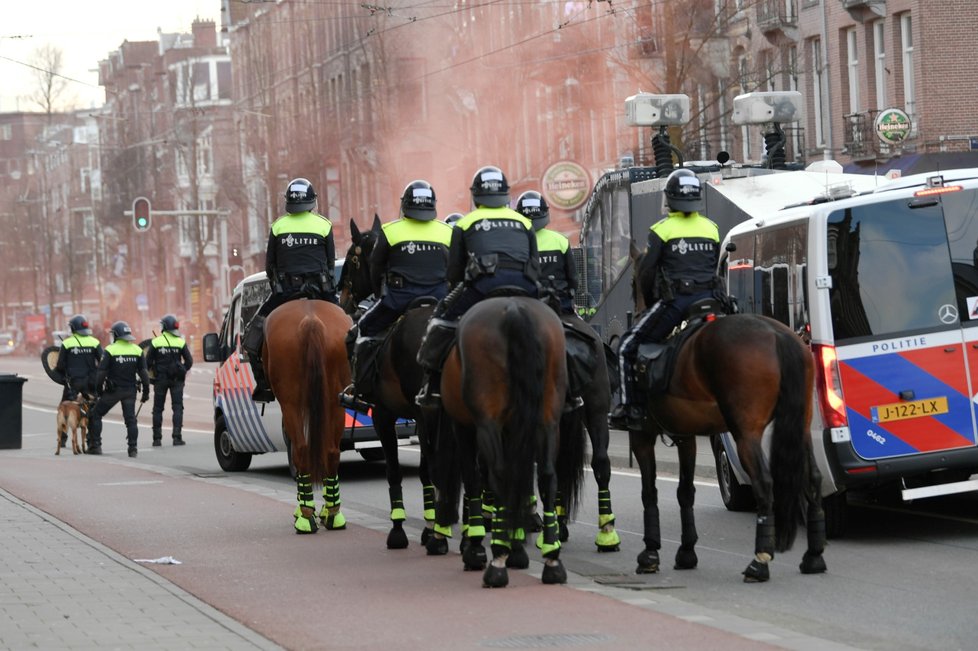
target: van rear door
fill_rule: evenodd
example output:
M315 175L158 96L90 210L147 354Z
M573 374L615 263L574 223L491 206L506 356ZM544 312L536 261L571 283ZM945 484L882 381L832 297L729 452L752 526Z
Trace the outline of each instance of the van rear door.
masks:
M828 214L827 233L832 327L853 450L863 459L874 460L976 446L973 381L969 375L968 354L978 356L967 349L956 292L941 198L904 198L860 204ZM970 328L969 342L978 342L978 330Z

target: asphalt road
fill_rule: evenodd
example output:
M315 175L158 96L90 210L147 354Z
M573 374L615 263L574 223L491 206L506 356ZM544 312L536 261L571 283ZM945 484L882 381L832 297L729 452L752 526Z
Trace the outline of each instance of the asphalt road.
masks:
M571 528L571 539L561 553L577 590L598 591L622 602L642 602L650 611L672 614L724 631L737 631L785 648L974 649L978 628L974 614L974 586L978 580L978 501L971 495L937 498L909 506L884 500L853 505L847 537L831 541L825 555L829 570L824 576L803 576L796 570L806 543L802 532L793 550L774 559L770 583L747 586L739 578L753 551L753 516L725 511L715 485L708 479L698 484L697 509L699 569L683 572L673 570L670 561L678 545L679 527L672 477L662 475L659 482L663 535L663 569L658 575L634 575L635 557L641 549L641 500L637 473L620 462L611 486L623 551L613 554L596 554L592 542L596 529L595 485L588 477L584 504ZM197 484L212 484L278 500L274 522L255 521L268 505L244 513L228 503L238 514L235 529L242 536L241 525L254 526L264 537L292 541L289 514L296 490L285 468L285 455L257 456L249 472L228 475L220 471L213 456L210 418L210 364L200 364L190 376L185 448L149 448L148 412L141 414L141 451L135 463L124 459L124 437L117 412L111 412L103 438L107 459L158 473L195 477ZM343 503L351 524L368 528L372 533L356 540L361 558L347 561L370 563L398 555L382 548L388 510L383 464L362 462L355 453L344 453L341 474ZM53 405L60 391L31 360L0 359L0 373L16 372L30 379L24 386L24 451L17 454L53 460ZM402 448L401 456L406 467L405 498L412 545L403 555L415 562L421 551L416 542L421 529L416 448ZM193 501L192 491L175 503L159 503L154 529L173 533L166 539L192 546L198 544L180 533L189 520L179 507ZM463 572L455 551L437 567L451 571L426 583L438 590L438 581L449 579L476 587L479 578ZM226 551L227 565L261 565L273 552L266 548L256 557L235 559L234 554L256 553L233 546ZM376 599L405 598L409 607L415 591L393 596L376 584ZM584 621L590 613L571 613L571 621ZM157 555L181 553L180 548L156 550ZM221 533L214 530L212 544L223 545ZM335 539L338 532L320 532L318 538ZM63 455L57 463L73 463ZM532 613L533 600L524 605ZM83 498L66 494L64 500Z

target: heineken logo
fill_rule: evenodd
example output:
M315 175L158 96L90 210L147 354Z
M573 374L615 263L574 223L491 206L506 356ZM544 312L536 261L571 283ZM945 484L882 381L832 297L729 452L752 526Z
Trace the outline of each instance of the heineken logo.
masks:
M880 112L875 121L875 129L878 137L883 143L893 145L900 144L910 135L912 128L912 122L907 113L899 109L893 108L889 108Z
M542 191L550 205L564 210L573 210L584 204L590 191L590 178L588 172L580 165L571 161L561 161L550 166L545 173L542 180Z

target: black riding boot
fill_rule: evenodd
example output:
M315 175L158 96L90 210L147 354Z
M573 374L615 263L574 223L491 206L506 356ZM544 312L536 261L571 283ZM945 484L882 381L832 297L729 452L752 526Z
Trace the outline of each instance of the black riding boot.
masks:
M354 382L339 395L340 403L345 407L351 408L362 413L367 413L373 406L365 397L372 397L375 391L376 379L376 367L375 360L376 354L383 341L383 337L359 337L356 341L352 356L352 364Z
M455 338L457 323L434 318L429 323L426 333L418 352L417 361L425 368L425 381L415 399L416 404L422 407L440 407L441 394L436 391L440 384L441 368Z
M275 398L264 372L261 357L262 346L264 342L264 327L265 317L258 314L253 317L246 330L242 342L242 347L249 357L255 381L255 387L251 398L256 402L272 402Z
M609 426L614 429L636 431L644 429L645 411L643 407L645 401L640 394L636 378L631 374L627 374L622 389L622 401L612 411L609 415Z

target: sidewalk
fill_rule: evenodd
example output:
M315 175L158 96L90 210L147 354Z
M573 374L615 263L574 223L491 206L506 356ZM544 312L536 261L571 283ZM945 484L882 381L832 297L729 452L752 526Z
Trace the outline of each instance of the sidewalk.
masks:
M281 648L157 575L1 489L0 493L0 649L157 649L202 648L218 650L248 650Z

